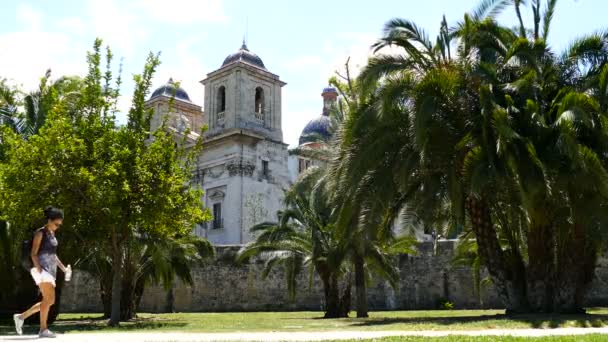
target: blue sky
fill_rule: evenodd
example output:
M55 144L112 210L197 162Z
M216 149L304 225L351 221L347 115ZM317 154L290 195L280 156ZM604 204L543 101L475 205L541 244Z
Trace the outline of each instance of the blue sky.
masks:
M463 12L473 9L479 0L376 0L372 1L352 0L319 1L239 0L43 0L17 1L1 0L0 5L0 76L31 90L46 69L51 68L55 77L65 74L85 74L85 54L97 36L112 47L117 59L123 58L123 76L125 80L121 108L128 108L132 89L131 74L140 72L148 51L161 51L161 63L153 87L161 85L170 77L180 80L194 102L203 105L203 87L199 82L208 73L218 68L226 56L239 48L247 27L248 47L262 58L267 68L289 84L283 88L283 126L285 142L295 145L303 126L321 113L321 90L335 70L340 70L349 55L355 69L364 63L370 53L369 47L380 34L383 24L392 17L401 17L413 20L434 38L443 13L451 24L462 18ZM558 50L565 48L575 37L607 27L605 20L608 4L605 0L560 0L550 33L550 44ZM499 18L510 24L516 23L510 9Z

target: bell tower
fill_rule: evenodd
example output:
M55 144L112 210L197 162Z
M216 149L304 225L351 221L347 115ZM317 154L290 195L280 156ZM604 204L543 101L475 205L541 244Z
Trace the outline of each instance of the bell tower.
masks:
M222 134L234 129L245 129L261 134L265 137L278 142L282 142L283 138L281 126L281 89L286 83L282 82L278 76L268 71L260 57L250 51L244 41L240 49L226 58L219 69L207 75L207 78L202 81L205 87L205 112L209 113L206 117L209 130L208 135Z
M198 161L198 168L203 175L199 181L205 193L205 207L212 209L213 221L208 222L197 230L198 234L205 237L214 244L240 244L249 242L253 237L250 232L251 227L261 222L276 220L276 213L281 208L284 191L289 185L287 162L288 157L287 144L283 143L281 100L281 89L285 84L278 76L268 71L261 58L249 50L244 42L238 51L226 57L220 68L210 73L201 82L205 87L204 93L205 119L208 129L204 135L204 150Z

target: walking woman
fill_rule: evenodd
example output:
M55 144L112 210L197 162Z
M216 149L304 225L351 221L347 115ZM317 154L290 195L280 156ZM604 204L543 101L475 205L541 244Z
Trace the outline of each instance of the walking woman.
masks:
M15 327L18 334L21 336L24 320L35 313L40 312L40 323L39 338L53 338L57 336L48 329L47 322L49 310L55 301L55 285L57 267L61 268L65 273L68 270L59 259L56 252L58 243L54 233L59 229L63 222L63 211L57 208L48 206L44 211L46 223L43 227L37 230L34 234L31 251L31 258L34 266L31 270L31 274L42 295L42 301L33 305L32 307L23 313L14 315Z

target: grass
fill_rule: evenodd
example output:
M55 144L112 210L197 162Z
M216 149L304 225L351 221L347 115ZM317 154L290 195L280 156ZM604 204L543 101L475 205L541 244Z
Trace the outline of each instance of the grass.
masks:
M422 330L470 330L493 329L547 328L568 327L597 327L608 326L608 309L592 309L585 315L525 315L507 318L502 310L465 310L443 311L406 311L372 312L369 319L346 318L342 319L321 319L323 313L317 312L266 312L244 313L183 313L161 314L140 314L138 318L130 322L122 323L120 328L109 328L99 314L61 314L53 326L54 330L65 333L73 332L118 331L140 331L153 330L158 331L213 332L324 331L351 330L363 331ZM14 333L11 323L0 323L0 335ZM26 325L26 332L35 332L36 326ZM388 339L385 341L399 341Z
M455 336L431 338L429 337L392 337L379 339L359 340L342 340L339 342L525 342L591 342L595 342L608 341L608 336L595 334L589 334L591 335L573 336L538 337L537 338L525 337L499 336L470 337L466 336Z

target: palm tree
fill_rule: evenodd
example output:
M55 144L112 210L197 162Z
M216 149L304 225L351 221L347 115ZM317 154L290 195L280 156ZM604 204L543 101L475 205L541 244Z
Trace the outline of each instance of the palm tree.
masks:
M400 115L402 107L395 105L378 116L377 111L380 106L378 102L379 96L369 96L365 94L358 96L357 103L349 105L349 112L343 125L337 133L336 152L330 170L331 185L334 201L338 206L338 220L336 226L343 236L348 236L351 245L352 261L355 271L355 281L357 292L357 317L367 317L366 274L373 271L374 259L377 251L385 255L391 255L378 246L390 246L396 243L408 241L400 253L412 253L412 239L408 236L395 237L392 225L399 211L395 210L404 196L395 189L395 171L402 175L401 171L386 167L400 154L407 153L409 137L405 135L393 134L386 134L386 130L394 130L394 126L386 126L406 117ZM377 153L377 146L403 146L398 152ZM387 82L388 86L381 91L393 91L396 83ZM392 280L391 274L384 274L387 279Z
M20 120L18 111L19 101L19 94L18 90L13 87L9 86L5 80L1 79L0 82L0 126L9 126L12 130L17 131L20 125Z
M25 137L28 137L37 133L41 129L54 106L60 103L64 106L68 106L67 110L72 116L81 95L81 91L84 85L82 79L76 76L69 77L65 76L61 77L57 80L51 81L51 70L49 69L41 80L38 89L25 96L23 100L25 111L19 133Z
M311 277L315 272L323 283L325 306L325 318L347 317L350 310L350 301L351 291L350 270L347 263L348 253L347 244L342 240L334 226L334 214L327 189L327 178L323 169L314 167L306 171L286 194L285 201L286 208L278 214L278 223L262 223L251 229L259 234L256 240L243 247L236 259L242 261L261 254L267 257L264 275L268 274L273 267L281 265L285 268L288 292L293 299L296 294L296 278L307 269Z
M193 285L192 268L200 265L215 254L213 246L206 240L192 235L165 239L158 239L151 236L142 235L132 240L125 252L125 274L123 281L121 300L121 320L128 320L134 318L146 286L151 285L162 285L170 295L176 278L188 285ZM112 273L111 260L102 250L96 249L77 263L80 268L98 276L100 281L101 297L104 307L104 316L109 317L111 312L112 294ZM172 303L168 303L167 311L172 312Z
M549 1L543 16L540 12L540 1L533 1L534 28L529 35L520 19L519 31L502 27L493 20L493 15L504 8L508 1L484 1L476 12L465 15L464 21L448 32L444 18L437 43L433 45L424 32L411 22L395 19L386 24L384 37L374 46L378 49L389 46L403 48L404 55L379 55L372 58L360 76L360 81L370 93L380 94L386 83L402 84L400 90L385 95L378 102L380 108L401 105L401 121L412 124L399 126L396 120L387 121L385 135L398 136L403 130L411 133L413 143L412 155L419 159L416 165L403 157L390 159L356 157L355 149L344 149L345 158L354 158L352 164L363 168L357 173L362 176L380 167L395 169L402 165L413 165L395 184L406 202L427 204L436 211L449 206L451 227L469 223L476 240L478 252L509 311L574 311L582 303L565 302L566 295L553 297L572 280L562 280L556 269L574 262L565 252L574 240L589 256L581 259L574 278L585 279L582 273L592 269L596 251L586 237L601 227L603 216L595 214L604 204L605 129L600 108L590 94L606 94L599 81L607 53L604 37L597 35L576 42L563 59L555 58L545 43L556 1ZM391 156L401 147L409 144L381 144L391 139L386 136L367 137L353 129L354 135L345 140L374 146L375 155ZM583 194L597 199L597 206L591 211L581 212ZM581 299L585 281L579 280L578 290L567 290ZM364 127L369 116L354 117L355 124ZM387 110L376 110L378 120L384 120ZM354 176L344 187L354 186L359 181ZM519 18L521 1L514 5ZM575 184L586 180L585 186L577 188ZM450 49L450 40L457 43L455 49ZM429 215L435 223L440 215ZM586 223L567 224L580 220Z
M68 111L73 113L81 95L80 91L83 87L83 83L80 77L74 76L64 76L51 82L51 70L49 69L41 79L37 90L33 91L21 98L19 91L7 85L5 80L0 81L0 125L6 125L15 132L26 138L37 133L44 124L49 113L56 104L60 103L64 106L68 106ZM23 105L23 114L19 110L19 105Z

